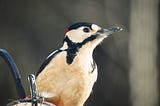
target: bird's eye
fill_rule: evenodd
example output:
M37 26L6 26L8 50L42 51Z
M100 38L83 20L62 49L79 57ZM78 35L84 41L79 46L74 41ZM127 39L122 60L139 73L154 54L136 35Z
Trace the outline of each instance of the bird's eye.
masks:
M91 31L90 30L89 28L84 28L83 31L87 33Z

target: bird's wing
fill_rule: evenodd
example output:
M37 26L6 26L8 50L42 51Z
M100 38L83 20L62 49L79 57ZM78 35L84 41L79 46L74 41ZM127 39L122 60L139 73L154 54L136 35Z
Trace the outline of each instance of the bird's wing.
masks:
M36 76L40 75L38 74L41 73L43 70L49 63L57 54L63 51L64 50L59 50L61 49L57 50L53 52L48 56L39 69L36 75Z

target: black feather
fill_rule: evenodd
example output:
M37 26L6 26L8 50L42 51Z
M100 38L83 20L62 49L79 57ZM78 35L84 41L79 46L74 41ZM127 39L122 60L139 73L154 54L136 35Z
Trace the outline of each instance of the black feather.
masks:
M77 23L76 23L68 27L68 31L79 28L79 27L84 26L89 27L91 30L92 28L91 29L92 23L83 22L79 22Z

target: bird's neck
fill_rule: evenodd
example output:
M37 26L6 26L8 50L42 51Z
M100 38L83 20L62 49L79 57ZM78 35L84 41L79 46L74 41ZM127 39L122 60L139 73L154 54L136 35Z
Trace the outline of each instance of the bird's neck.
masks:
M85 57L92 59L92 54L94 49L93 48L91 43L90 42L85 44L85 45L80 44L82 43L70 43L69 46L67 42L64 42L63 46L59 49L63 50L67 52L67 63L70 64L72 63L75 57L79 55L80 56L84 58L87 58Z

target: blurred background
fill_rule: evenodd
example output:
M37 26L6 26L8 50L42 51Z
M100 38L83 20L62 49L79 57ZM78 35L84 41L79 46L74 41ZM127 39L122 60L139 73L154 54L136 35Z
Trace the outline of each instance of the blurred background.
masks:
M160 106L160 64L160 21L159 23L160 4L158 0L60 0L0 0L0 48L7 50L12 55L16 62L21 74L23 83L24 83L26 92L29 96L29 86L27 78L30 73L36 74L36 73L46 57L53 51L60 47L62 43L65 30L68 26L76 22L90 22L95 23L105 28L108 28L116 26L123 26L124 31L117 33L106 39L104 41L101 45L97 47L94 53L94 58L98 66L99 71L98 80L95 85L92 94L84 106ZM18 98L13 79L9 69L4 60L0 57L0 105L2 106Z

